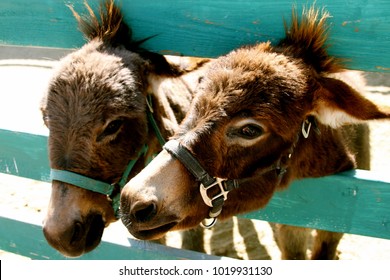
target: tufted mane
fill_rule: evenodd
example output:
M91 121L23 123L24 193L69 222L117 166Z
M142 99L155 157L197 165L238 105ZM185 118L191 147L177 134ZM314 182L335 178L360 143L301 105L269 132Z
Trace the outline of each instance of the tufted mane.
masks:
M327 20L331 15L323 9L319 10L313 6L308 9L303 9L301 17L300 19L295 7L292 10L292 17L290 25L285 20L284 23L286 36L279 42L279 46L285 48L285 53L291 56L303 59L306 64L310 65L318 72L329 72L327 73L340 72L344 68L342 60L328 55L328 43L329 27Z
M108 44L115 46L123 45L126 49L135 51L138 50L140 44L144 42L147 39L137 42L132 40L132 30L123 20L123 16L120 8L116 5L114 0L107 0L100 3L98 14L95 13L89 4L85 0L84 4L88 11L88 15L81 15L75 11L73 7L69 5L68 6L71 10L79 25L80 30L89 41L97 38Z
M71 5L68 5L79 25L80 30L89 41L96 39L100 40L107 45L114 47L124 46L127 50L138 53L142 58L150 62L153 72L159 75L164 75L173 77L177 77L185 73L193 71L202 66L207 60L203 60L191 67L177 65L169 63L163 55L149 51L141 47L144 42L154 37L153 35L137 41L133 40L131 28L124 22L122 13L119 6L115 2L115 0L105 0L100 3L98 13L97 15L85 0L84 4L88 11L87 15L81 15L75 11Z

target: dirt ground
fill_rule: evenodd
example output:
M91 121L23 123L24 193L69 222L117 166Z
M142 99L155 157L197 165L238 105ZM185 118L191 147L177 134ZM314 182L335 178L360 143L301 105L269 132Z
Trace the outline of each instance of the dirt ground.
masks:
M205 231L205 251L212 254L221 255L243 259L280 259L280 253L273 239L272 231L268 223L234 218L226 222L221 223L211 230ZM45 215L50 194L50 184L24 179L8 175L0 175L0 213L7 213L14 212L27 218L33 222L40 223ZM345 234L338 248L339 252L339 259L346 260L390 260L390 240ZM371 169L385 172L389 170L390 147L389 142L390 122L371 122L370 127L370 135L372 150ZM16 92L22 91L24 86L35 91L42 91L50 74L50 67L42 67L37 70L17 67L14 71L24 71L22 75L28 79L23 83L16 83L11 79L1 80L2 86L12 85L12 90ZM389 75L369 74L368 79L367 93L369 98L390 106L390 94ZM120 222L116 222L107 229L105 234L128 234ZM171 232L168 237L168 246L181 247L180 234ZM20 258L22 257L4 252L0 252L0 259L9 258ZM36 101L26 102L25 106L37 105ZM0 106L0 112L6 110L12 106L4 106ZM7 124L0 122L0 127L5 129ZM39 111L35 110L33 114L39 116ZM40 73L38 77L31 73ZM41 84L35 82L40 79ZM28 129L37 129L29 127Z

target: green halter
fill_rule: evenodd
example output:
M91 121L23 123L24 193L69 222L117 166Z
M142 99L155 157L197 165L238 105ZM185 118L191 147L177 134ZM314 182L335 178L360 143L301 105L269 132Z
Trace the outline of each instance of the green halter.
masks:
M109 196L112 200L112 206L115 212L115 216L119 218L120 195L121 191L126 184L130 173L133 168L140 157L144 156L147 153L148 147L145 143L142 148L138 154L137 158L130 161L125 170L119 182L112 184L90 178L86 176L80 174L65 170L51 169L50 176L51 180L55 180L69 184L91 191L103 194ZM148 108L147 113L148 120L154 131L162 147L165 143L165 141L161 134L161 133L153 116L153 110L151 104L151 95L146 100Z

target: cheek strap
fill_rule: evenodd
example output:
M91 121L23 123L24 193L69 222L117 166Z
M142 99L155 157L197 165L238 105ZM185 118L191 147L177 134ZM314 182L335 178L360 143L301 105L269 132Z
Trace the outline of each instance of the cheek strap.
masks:
M209 228L213 226L217 220L217 216L221 213L224 202L227 198L227 196L230 191L239 187L238 180L229 180L213 177L206 171L188 149L183 146L178 140L170 140L162 147L174 157L179 160L194 177L196 181L200 182L199 190L204 203L211 208L209 212L209 217L204 220L200 225L206 228ZM216 195L210 197L208 192L217 188ZM211 220L211 222L205 220Z
M240 179L223 179L211 176L202 166L189 150L176 140L170 140L162 147L183 164L186 168L195 178L200 184L199 189L201 196L205 204L211 208L209 212L209 217L204 220L200 225L208 229L216 223L217 218L221 212L224 204L228 197L228 193L233 190L238 188L246 182L256 179L272 171L275 171L277 180L276 186L280 184L284 176L287 171L288 163L299 140L301 132L306 139L309 135L311 127L319 134L320 133L315 120L314 116L309 116L302 124L302 129L297 135L286 155L281 155L275 163L263 169L254 176L252 177ZM209 196L209 191L214 189L217 189L212 193L217 193L213 196Z

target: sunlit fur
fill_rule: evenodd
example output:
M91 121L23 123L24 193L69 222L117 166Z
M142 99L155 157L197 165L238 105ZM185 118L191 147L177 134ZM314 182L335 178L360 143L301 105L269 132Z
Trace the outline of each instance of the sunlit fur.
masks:
M241 186L229 193L222 209L221 219L264 207L276 191L287 188L292 181L299 178L324 176L356 167L365 168L369 167L367 130L362 126L343 127L347 124L374 119L388 119L390 114L379 110L377 106L363 97L350 85L335 77L337 73L341 77L349 73L343 71L342 60L329 55L327 50L328 22L329 13L310 7L301 16L293 9L291 24L286 24L286 36L276 46L266 43L243 47L213 61L201 82L186 117L173 137L186 147L212 176L231 179L245 179ZM203 201L199 192L199 184L183 165L164 150L140 173L128 183L122 193L121 202L123 214L122 220L132 234L143 239L154 239L169 231L194 227L208 216L209 209ZM283 258L290 259L306 258L307 230L277 224L275 228L275 237L281 249ZM331 259L335 258L336 248L342 234L319 231L310 257ZM241 145L236 142L242 140L237 133L228 133L240 120L254 120L264 128L264 134L259 135L258 141L252 140L251 145ZM314 117L320 134L312 130L306 140L301 133L302 123L310 116ZM279 182L278 174L275 170L263 173L264 170L278 163L288 170ZM154 208L155 212L145 211Z
M133 176L143 168L148 158L162 149L152 127L147 119L147 95L152 94L152 108L155 120L164 138L171 136L188 109L195 88L202 72L202 66L208 63L207 59L178 58L172 62L160 54L149 52L141 47L141 43L132 38L130 27L123 20L123 16L118 6L112 0L108 0L100 4L99 13L95 13L89 5L85 3L88 15L80 15L72 8L73 13L79 24L81 30L88 41L85 45L62 59L54 72L41 106L44 120L50 131L48 146L51 168L71 171L109 183L117 183L130 160L135 159L145 143L149 146L148 153L138 160L129 178ZM116 220L110 199L103 195L53 180L51 197L43 228L46 239L55 248L66 256L78 256L95 248L99 243L105 226Z

